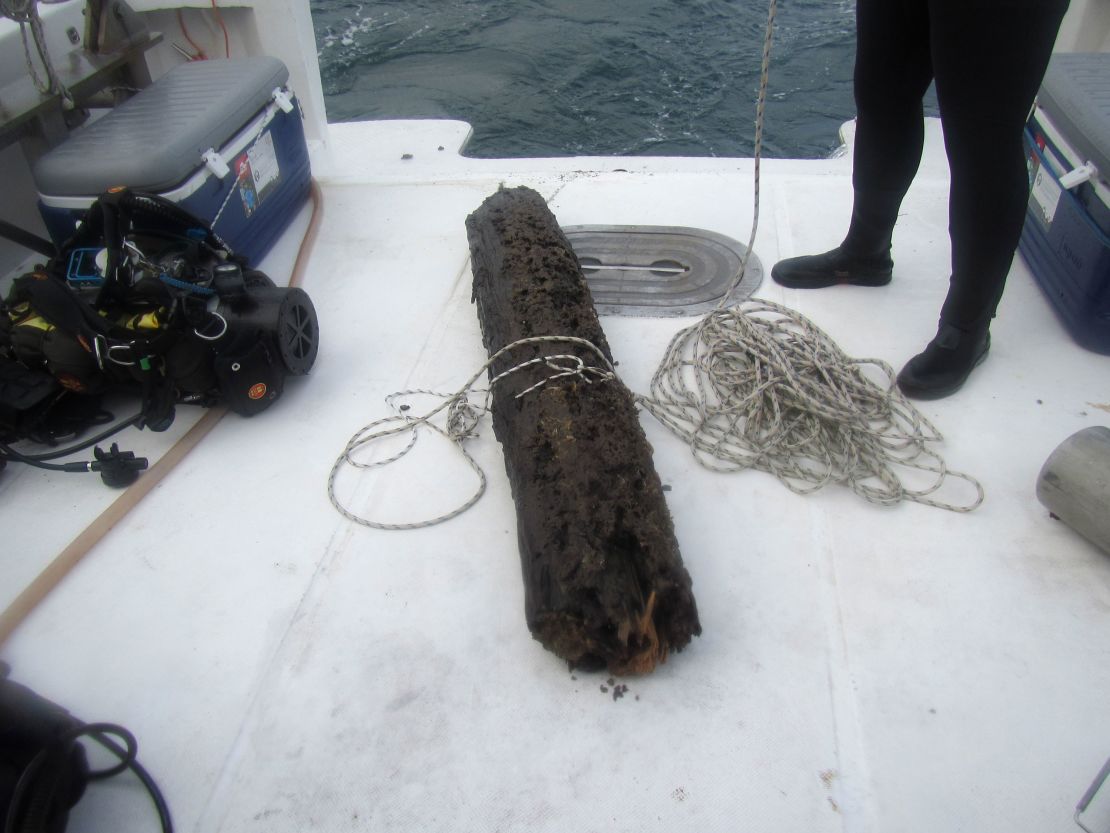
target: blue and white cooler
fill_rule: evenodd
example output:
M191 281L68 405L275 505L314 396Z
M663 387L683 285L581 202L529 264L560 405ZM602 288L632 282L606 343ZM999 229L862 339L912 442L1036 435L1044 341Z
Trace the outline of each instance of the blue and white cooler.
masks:
M39 159L33 169L43 217L53 240L59 246L68 239L91 202L113 186L124 186L166 197L207 222L237 252L256 265L303 206L310 189L310 166L299 105L287 86L288 72L282 61L268 56L247 59L196 61L179 66Z
M1110 53L1077 53L1053 55L1025 133L1031 193L1019 250L1043 292L1077 342L1091 350L1110 355L1110 143Z

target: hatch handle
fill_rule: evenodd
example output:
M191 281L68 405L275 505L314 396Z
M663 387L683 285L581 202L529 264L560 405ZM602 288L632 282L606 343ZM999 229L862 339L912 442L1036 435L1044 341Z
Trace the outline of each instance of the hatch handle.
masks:
M1080 818L1090 805L1096 795L1100 790L1110 776L1110 759L1108 759L1078 804L1074 816L1074 820L1082 829L1088 833L1094 833L1082 822Z

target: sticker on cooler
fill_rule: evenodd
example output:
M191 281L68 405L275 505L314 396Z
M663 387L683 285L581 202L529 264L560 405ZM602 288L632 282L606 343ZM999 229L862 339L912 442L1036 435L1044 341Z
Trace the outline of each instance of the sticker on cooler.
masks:
M1035 203L1039 208L1046 226L1051 225L1061 196L1062 190L1051 173L1042 164L1036 172L1032 186L1032 197Z
M280 170L271 133L268 129L250 149L236 160L237 179L245 215L249 218L280 181Z

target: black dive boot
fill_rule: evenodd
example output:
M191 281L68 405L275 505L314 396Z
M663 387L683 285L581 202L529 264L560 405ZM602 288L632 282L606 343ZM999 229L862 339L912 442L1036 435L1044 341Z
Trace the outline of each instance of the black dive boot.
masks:
M960 389L966 381L972 370L985 360L990 346L989 330L985 327L969 331L941 322L937 335L923 352L909 360L897 377L898 388L909 398L927 400L944 398Z
M889 254L878 256L857 256L845 251L842 246L822 254L790 258L780 261L773 266L771 274L774 281L788 288L813 289L842 284L876 287L886 285L891 281L893 264Z
M899 191L857 189L854 193L853 211L849 230L842 244L835 249L821 254L791 258L776 263L771 272L772 278L778 283L789 288L812 289L844 284L874 287L886 285L891 281L893 265L890 255L892 233L903 194Z

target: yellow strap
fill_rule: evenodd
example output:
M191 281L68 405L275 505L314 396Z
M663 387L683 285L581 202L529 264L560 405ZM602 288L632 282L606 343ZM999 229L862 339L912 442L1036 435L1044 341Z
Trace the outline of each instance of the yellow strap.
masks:
M34 314L15 323L12 327L28 327L40 330L44 332L49 332L56 328L38 314Z

